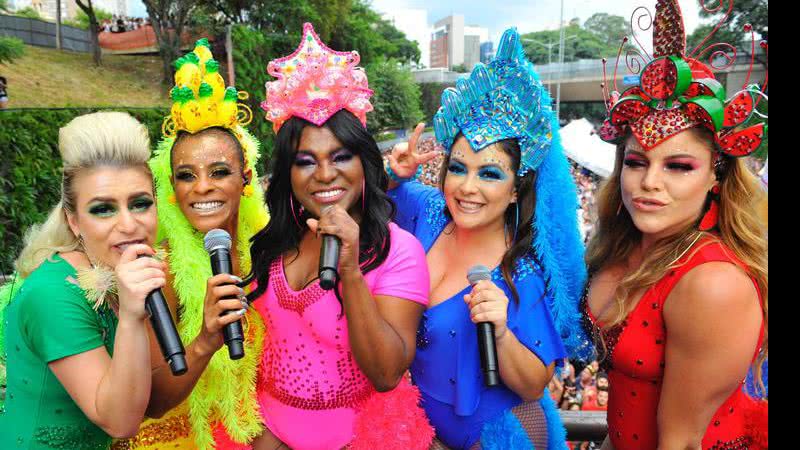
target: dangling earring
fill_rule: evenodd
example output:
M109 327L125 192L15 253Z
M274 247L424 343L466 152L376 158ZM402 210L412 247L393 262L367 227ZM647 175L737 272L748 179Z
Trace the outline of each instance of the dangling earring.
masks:
M616 212L616 215L619 216L621 212L622 207L622 203L621 201Z
M254 189L252 185L249 184L245 186L243 190L243 196L248 198L252 196L254 192Z
M707 209L700 222L698 229L702 231L709 231L713 229L717 226L719 211L719 195L720 189L718 184L711 189L708 195L709 197L707 201L708 205Z
M169 195L167 200L168 200L169 203L174 205L178 202L177 201L175 194L174 193Z
M365 180L366 179L362 180L362 213L364 213L366 208L365 207Z

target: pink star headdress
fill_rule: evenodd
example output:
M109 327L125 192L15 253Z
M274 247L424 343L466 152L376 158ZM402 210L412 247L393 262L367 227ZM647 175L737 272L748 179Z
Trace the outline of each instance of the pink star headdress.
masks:
M366 74L362 68L356 67L361 59L357 51L341 52L332 50L321 41L310 23L304 23L301 43L292 55L270 61L266 72L278 79L266 83L266 100L260 104L266 112L266 119L273 122L273 128L276 134L285 121L294 116L304 119L318 126L322 125L334 114L344 108L356 116L366 128L366 113L374 109L368 99L374 94L369 88Z

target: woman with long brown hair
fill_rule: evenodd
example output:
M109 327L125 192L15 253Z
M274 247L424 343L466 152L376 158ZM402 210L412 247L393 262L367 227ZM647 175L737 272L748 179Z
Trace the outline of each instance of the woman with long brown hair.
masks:
M764 133L763 125L739 129L750 117L760 92L750 85L726 102L724 89L706 66L683 53L685 41L677 1L659 1L656 14L655 59L642 72L640 85L620 95L612 94L612 108L600 136L618 144L615 169L598 195L599 223L586 251L590 278L584 301L587 323L594 333L603 363L609 370L608 437L603 448L628 449L711 449L760 448L766 436L766 403L749 398L741 387L751 365L758 369L767 355L767 242L756 207L763 194L756 178L738 158L756 150Z

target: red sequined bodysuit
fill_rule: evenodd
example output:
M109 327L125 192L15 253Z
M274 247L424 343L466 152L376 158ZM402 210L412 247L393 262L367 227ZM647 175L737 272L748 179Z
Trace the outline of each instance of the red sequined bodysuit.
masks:
M664 303L672 289L682 277L694 267L707 262L729 262L744 268L742 263L720 243L702 240L680 261L686 263L671 270L643 295L636 307L622 324L603 333L608 354L604 362L609 376L610 392L608 406L608 434L616 450L656 450L658 443L657 412L664 373L666 336L663 314ZM716 411L705 433L702 443L703 450L753 449L754 433L766 434L766 430L749 430L755 422L753 415L765 412L765 402L758 402L747 396L742 389L736 389ZM595 321L584 294L583 307L586 326L592 328ZM758 343L762 342L764 330L763 321Z

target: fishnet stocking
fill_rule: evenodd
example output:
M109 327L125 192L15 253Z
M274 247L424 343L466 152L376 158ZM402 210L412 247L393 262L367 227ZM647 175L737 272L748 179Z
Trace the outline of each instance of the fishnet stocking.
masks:
M543 409L538 401L531 401L522 403L511 410L524 429L529 439L537 450L546 450L549 438L547 432L547 422ZM442 442L435 438L428 450L450 450ZM481 450L481 445L479 440L469 450Z

